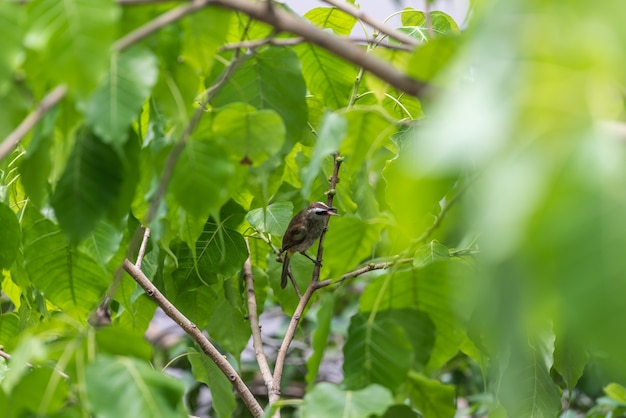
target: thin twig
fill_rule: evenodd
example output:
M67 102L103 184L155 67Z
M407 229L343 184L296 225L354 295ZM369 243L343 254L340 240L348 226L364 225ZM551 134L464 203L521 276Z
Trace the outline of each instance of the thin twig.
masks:
M60 85L55 88L46 95L41 101L35 110L34 110L10 133L0 145L0 160L7 156L15 147L19 142L46 114L54 106L63 99L67 91L67 87L64 85Z
M2 349L0 349L0 357L5 359L6 361L11 360L12 356L8 353L6 352ZM69 379L69 377L67 374L60 370L55 367L54 370L56 372L62 377L65 379ZM34 368L34 366L30 363L26 362L25 365L29 368Z
M377 270L386 269L394 265L407 264L413 262L413 258L403 258L398 260L381 263L372 263L348 273L342 275L339 279L335 280L330 279L318 282L316 286L318 290L319 289L331 285L337 284L349 279L354 278L371 271Z
M143 259L145 255L146 250L150 235L150 228L146 227L144 229L144 233L143 237L138 253L135 265L137 266L137 268L141 269Z
M142 270L138 268L129 260L125 258L124 263L124 270L132 277L169 317L173 320L194 340L206 355L210 357L230 381L234 388L237 392L252 414L256 417L262 417L264 413L262 408L239 375L226 359L211 343L202 332L171 303L152 283L145 275Z
M134 44L167 25L177 20L206 6L210 2L206 0L192 0L192 1L177 7L159 16L124 36L117 41L114 46L114 50L121 51Z
M301 298L297 306L291 319L281 345L278 351L274 372L274 379L273 383L275 388L279 393L285 361L289 347L294 337L297 327L305 309L314 293L317 289L320 273L320 264L315 264L312 275L312 280ZM336 190L337 183L339 182L338 174L343 158L337 152L334 156L334 166L333 173L330 179L330 187L327 193L327 205L332 207L333 200ZM329 219L327 216L324 230L320 236L317 256L317 260L322 260L323 254L323 244Z
M263 344L261 332L261 328L259 321L256 297L254 286L254 277L252 271L252 266L249 247L247 238L246 243L249 254L244 264L243 269L243 274L246 288L248 311L248 319L250 323L252 334L253 347L262 377L267 388L270 401L274 398L278 399L280 395L278 390L274 386L272 373L267 358L263 349Z
M405 44L414 46L419 44L418 40L409 36L382 22L378 21L360 9L345 1L331 0L321 0L336 8L359 19L378 31L387 35Z

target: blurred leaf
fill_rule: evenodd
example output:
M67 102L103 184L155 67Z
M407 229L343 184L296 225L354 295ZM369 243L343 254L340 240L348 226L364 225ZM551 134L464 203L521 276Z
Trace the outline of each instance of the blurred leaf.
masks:
M145 338L145 329L136 330L113 326L110 326L97 329L95 337L99 351L106 354L125 356L131 356L146 361L150 361L153 353L152 346Z
M1 203L0 204L0 225L3 225L0 229L0 269L9 269L13 263L19 248L21 232L20 231L20 225L14 212L7 206Z
M409 371L408 385L409 395L412 402L419 410L424 417L439 417L444 418L448 417L453 418L456 412L455 393L455 386L443 384L437 380L431 379L413 371Z
M45 296L49 300L68 314L84 321L92 311L100 302L109 283L109 274L89 256L73 248L66 242L60 229L50 221L44 218L32 209L27 209L24 221L24 261L25 267L31 281Z
M365 312L370 312L374 309L382 310L407 308L412 309L419 309L427 314L435 325L436 331L436 339L428 365L426 370L436 370L458 352L460 346L465 338L465 322L473 308L475 298L472 283L467 279L468 272L466 266L458 260L454 259L446 262L437 262L422 269L400 270L393 273L380 276L366 287L360 300L360 311Z
M342 418L361 418L381 414L394 402L391 394L387 389L377 385L371 385L360 390L343 390L339 386L329 383L324 382L315 386L314 389L306 394L300 411L302 418L336 418L339 410Z
M382 418L418 418L420 417L417 412L416 412L407 405L393 405L388 409L386 410L384 415L382 415Z
M196 380L206 384L211 391L213 403L213 408L219 418L225 418L233 416L236 407L236 403L231 383L217 366L208 356L192 347L188 348L189 354L188 359L191 365L193 374Z
M91 412L101 417L116 417L125 416L158 418L159 417L188 417L182 402L184 391L182 383L175 379L153 369L146 363L123 357L113 357L105 355L99 355L95 361L87 365L85 373L87 397L91 407Z
M397 389L400 384L406 380L406 374L413 361L413 351L405 333L404 329L388 318L376 316L369 314L358 314L352 317L347 339L344 348L344 371L345 375L344 384L347 388L360 389L374 383L380 384L393 391Z
M307 360L307 373L305 379L307 383L307 392L314 389L319 370L320 365L324 356L324 352L328 344L331 328L331 322L333 318L333 310L336 299L332 293L326 293L321 298L316 317L317 325L312 334L312 338L311 347L314 351Z
M215 114L212 127L212 135L235 160L248 165L259 165L263 163L274 154L279 151L285 139L285 128L279 115L271 109L257 111L252 106L240 103L236 103L220 109Z
M303 16L307 19L314 25L323 28L328 28L338 35L348 36L352 32L353 26L357 23L357 19L353 16L337 8L329 8L317 7L306 12Z
M293 203L288 201L286 202L279 202L273 203L263 208L257 208L249 211L245 218L253 228L260 232L265 232L272 235L281 236L285 231L293 213Z
M233 14L230 10L214 7L209 6L195 12L183 20L184 35L182 56L186 62L203 74L208 74L213 66L219 47L225 40L231 21Z
M372 249L379 240L383 227L381 224L371 223L364 222L357 218L346 215L347 216L334 217L330 220L324 244L325 251L324 258L324 267L330 269L331 275L337 277L356 267L366 259L372 255Z
M302 186L301 193L304 197L309 196L311 187L314 180L322 169L322 162L324 158L338 151L342 141L346 134L347 125L345 119L341 116L335 113L327 112L322 119L318 132L318 137L315 145L308 165L302 171Z
M590 358L589 354L580 342L570 337L561 334L557 334L554 351L554 368L562 377L568 389L573 390L581 377L583 376L584 370Z
M306 88L298 58L289 48L268 47L254 54L242 64L216 95L212 103L215 107L224 106L234 102L243 102L248 103L258 109L271 109L280 115L284 124L287 142L292 143L299 140L307 119L305 96Z
M2 2L0 5L0 96L3 96L9 88L12 73L23 59L22 43L23 29L20 24L24 9L19 4L7 2Z
M48 367L44 368L34 368L26 373L12 390L10 400L13 407L22 408L40 416L49 416L58 411L65 405L68 392L68 386L67 381L60 376L58 371Z
M41 54L43 66L46 68L45 77L55 83L66 83L83 94L90 93L105 73L116 32L116 25L120 15L118 6L108 0L69 0L65 3L54 0L42 0L28 3L28 9L30 25L24 41L27 47Z
M611 383L606 386L603 389L607 396L616 401L622 403L626 403L626 388L623 386L616 383Z
M436 240L432 240L431 242L419 248L416 252L414 257L413 266L417 268L423 267L431 263L448 260L450 257L449 249L445 246L440 243Z
M128 128L138 115L142 105L148 96L157 79L157 61L155 57L149 50L139 47L135 47L112 55L108 76L87 102L85 113L86 119L96 133L106 142L115 146L119 149L126 142Z
M308 90L330 110L336 110L345 106L348 104L350 95L353 89L358 70L354 65L339 58L326 50L308 43L304 43L294 48L302 64L302 71Z
M388 320L402 327L413 349L414 357L414 361L412 365L413 370L420 371L424 369L428 363L432 351L435 343L436 335L436 326L427 314L416 309L406 309L396 309L384 310L376 315L382 319Z
M456 55L460 46L460 41L456 38L444 38L431 41L415 50L408 63L408 74L417 79L425 81L431 81L437 78Z
M175 166L169 189L183 208L197 218L207 219L211 213L215 213L228 199L230 194L229 184L235 173L234 163L230 161L222 148L206 141L192 140L186 145Z
M543 337L532 336L526 344L522 343L515 344L512 348L511 356L507 366L502 368L499 390L499 398L509 416L555 416L561 408L561 392L559 388L550 376L550 369L552 365L553 343L553 337Z
M438 10L430 12L428 16L423 12L410 8L405 8L402 12L401 16L402 20L403 30L411 34L418 39L425 40L429 38L437 38L459 33L459 28L453 18L444 12ZM432 29L432 36L429 34Z
M239 307L235 305L225 297L220 297L215 304L213 312L206 327L209 334L226 350L238 358L250 339L251 333L249 322Z
M114 149L90 132L83 130L79 134L69 159L53 194L51 198L51 202L60 225L64 232L73 243L78 242L92 232L98 222L115 203L119 196L123 179L122 173L124 169L119 156Z
M91 254L100 265L104 268L118 250L122 241L123 233L108 222L102 220L97 223L94 229L84 241L79 246L79 250L87 254Z

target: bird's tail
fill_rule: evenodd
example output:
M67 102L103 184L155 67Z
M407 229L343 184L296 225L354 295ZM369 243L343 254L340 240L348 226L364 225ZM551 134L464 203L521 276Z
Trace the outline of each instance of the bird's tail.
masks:
M281 288L285 288L287 284L287 281L289 273L289 264L291 256L288 252L285 252L282 270L281 279Z

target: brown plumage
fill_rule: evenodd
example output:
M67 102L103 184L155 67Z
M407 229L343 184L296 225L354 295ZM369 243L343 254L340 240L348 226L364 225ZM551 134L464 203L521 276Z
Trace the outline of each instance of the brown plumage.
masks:
M307 255L306 252L321 235L324 229L326 217L332 215L337 215L336 208L330 207L321 202L313 202L305 209L296 214L290 222L283 237L282 244L281 253L285 253L284 258L281 279L281 288L285 288L289 272L289 265L291 256L296 252L299 252L315 263L319 263Z

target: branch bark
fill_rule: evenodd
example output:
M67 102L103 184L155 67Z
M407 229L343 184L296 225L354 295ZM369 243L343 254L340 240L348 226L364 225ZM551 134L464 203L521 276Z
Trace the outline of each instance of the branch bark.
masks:
M302 296L296 308L288 326L286 333L277 355L273 381L274 387L279 393L285 361L290 345L293 340L297 327L305 309L314 293L318 289L318 285L320 273L320 265L316 264L313 270L311 282ZM338 173L343 159L337 152L334 156L334 166L333 173L330 179L330 187L327 193L327 205L332 207L333 200L339 180ZM320 237L317 255L317 260L322 260L323 256L323 244L327 226L330 217L327 217L325 227Z
M48 111L63 99L67 91L67 87L64 85L60 85L55 88L46 95L41 101L37 108L28 115L5 139L0 145L0 161L12 152L12 151L22 138L45 116Z
M142 270L138 268L129 260L125 258L123 266L125 270L163 310L166 314L180 326L198 345L206 355L210 357L230 381L234 388L255 418L264 416L263 409L235 370L226 359L211 343L198 328L177 309L152 283L145 275Z
M254 277L252 271L251 259L249 255L244 264L243 273L247 297L248 313L248 319L250 323L252 334L253 347L259 368L266 387L267 387L270 404L277 400L280 395L279 391L274 386L272 373L263 348L263 344L257 306L255 290L254 289ZM246 238L246 244L250 253L249 246Z

